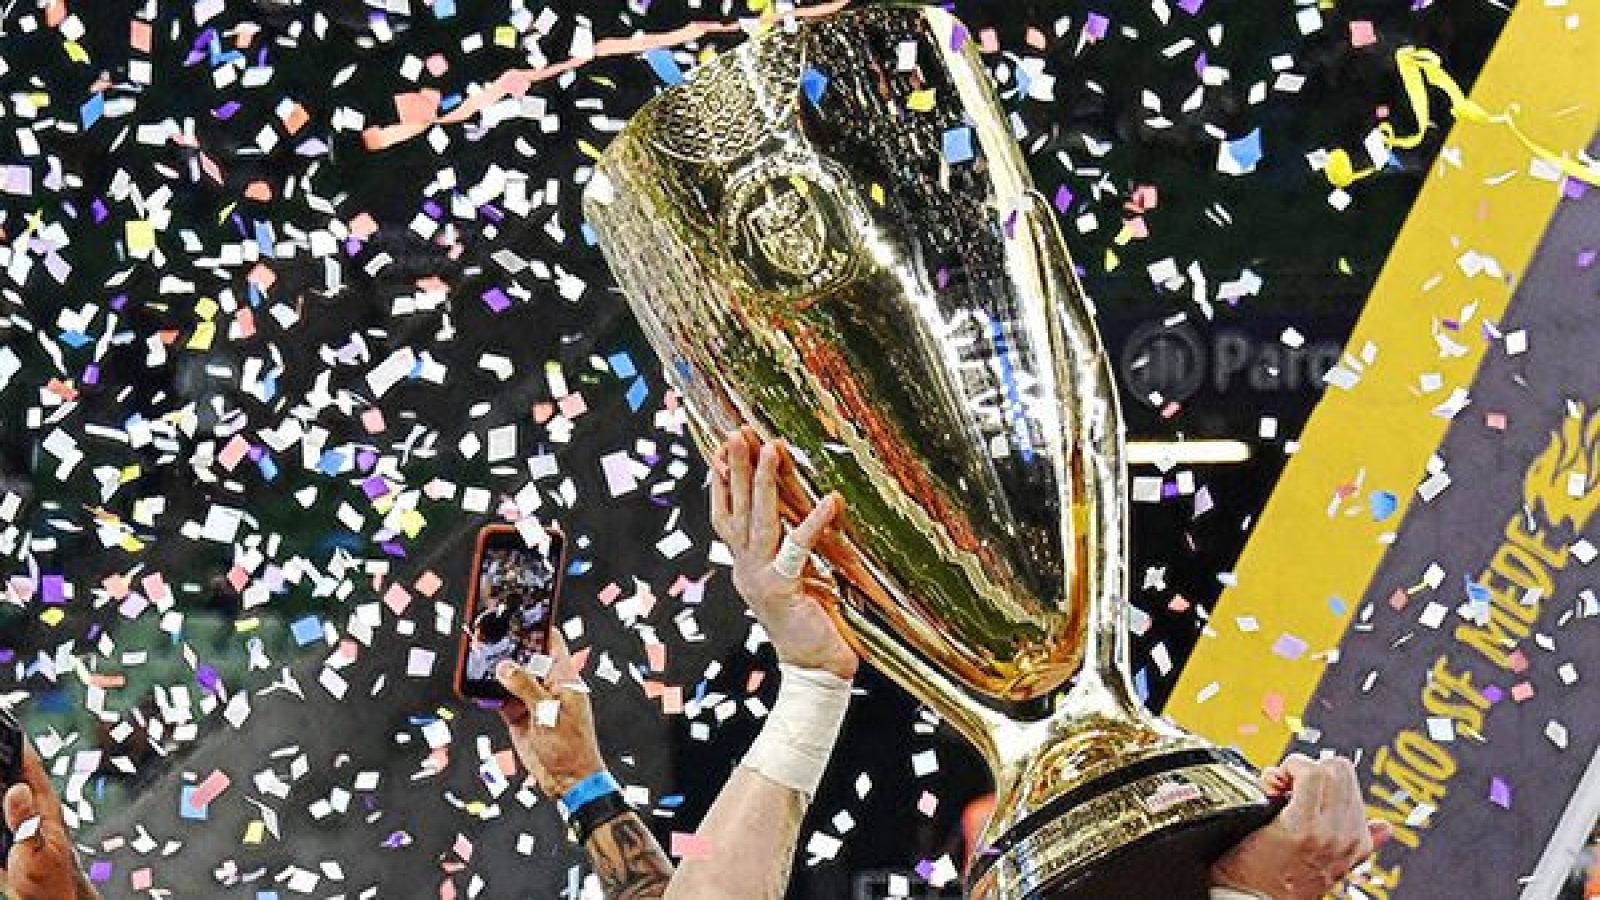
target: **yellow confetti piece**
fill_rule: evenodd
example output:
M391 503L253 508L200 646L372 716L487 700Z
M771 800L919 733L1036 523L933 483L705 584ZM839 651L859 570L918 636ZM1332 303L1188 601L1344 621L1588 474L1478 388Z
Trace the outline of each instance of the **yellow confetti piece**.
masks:
M600 151L596 148L589 141L580 139L578 145L581 152L593 159L598 159L601 155Z
M934 109L936 100L936 89L929 88L912 92L907 101L908 109L919 112L928 112Z
M142 474L142 467L136 464L123 467L119 473L119 484L126 484L138 479Z
M86 64L90 62L90 57L84 48L77 41L65 41L63 45L68 57L74 62Z
M1399 135L1390 121L1379 124L1379 133L1388 149L1413 149L1419 145L1432 123L1428 86L1438 88L1450 100L1450 112L1460 121L1505 127L1536 157L1555 166L1566 176L1600 187L1600 167L1584 165L1575 160L1549 150L1526 135L1517 124L1516 118L1520 111L1519 104L1511 103L1498 113L1492 113L1466 96L1460 86L1445 70L1436 52L1403 46L1396 53L1396 64L1418 127L1412 135ZM1357 170L1348 152L1337 148L1329 153L1324 172L1330 183L1339 188L1347 187L1374 174L1375 168Z
M65 616L64 609L53 607L44 611L40 616L40 620L46 625L50 627L56 627L64 620Z
M186 349L201 351L209 350L214 342L216 331L216 323L207 321L198 323L194 333L186 343Z
M442 706L436 709L436 713L442 720L449 721L453 720L456 717L454 711L448 707Z
M155 230L153 224L147 220L130 220L125 223L125 235L130 253L138 254L147 253L155 248Z
M257 617L250 617L245 619L235 620L235 625L236 633L247 633L255 631L259 628L261 620Z
M1109 273L1117 269L1120 263L1119 258L1116 253L1109 248L1105 250L1104 265L1104 270Z
M497 46L508 48L515 48L517 41L517 32L514 27L507 25L503 25L495 28L493 38L493 43Z
M416 538L427 524L426 518L418 510L410 510L402 515L400 524L403 532L410 538Z
M133 553L138 553L145 549L146 544L131 533L124 535L119 544L119 548L126 552Z
M263 842L265 834L264 822L255 819L248 824L242 839L243 843L248 844L259 844Z
M870 189L870 195L875 204L879 206L883 206L886 200L886 195L884 189L881 184L874 183Z
M1283 720L1286 727L1291 733L1298 733L1302 731L1304 724L1301 717L1293 715L1285 715Z
M200 318L208 321L214 318L219 309L219 305L213 298L207 297L202 297L195 303L195 311Z

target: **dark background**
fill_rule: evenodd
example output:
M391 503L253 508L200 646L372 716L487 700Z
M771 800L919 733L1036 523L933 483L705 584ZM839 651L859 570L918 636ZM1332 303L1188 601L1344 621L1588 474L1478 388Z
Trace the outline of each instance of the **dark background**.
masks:
M593 681L604 743L624 781L645 787L660 836L691 829L760 724L742 704L771 651L747 645L747 624L722 568L710 563L701 461L683 437L658 426L665 392L650 354L584 232L576 204L589 156L663 82L641 55L599 59L528 91L556 127L532 117L441 126L442 152L425 136L376 152L333 123L338 109L360 111L369 127L395 121L395 94L433 87L448 106L505 70L565 59L583 21L598 39L750 14L747 7L657 2L405 4L229 2L201 25L197 6L96 0L55 28L29 3L9 5L0 42L0 163L31 170L32 193L0 192L0 245L36 259L24 283L0 274L0 335L24 366L0 395L0 480L24 501L0 564L12 585L0 613L1 690L51 746L62 778L111 896L131 895L140 869L178 896L259 896L304 870L318 872L315 897L379 885L381 896L439 896L441 881L491 897L553 897L570 885L576 861L547 803L528 810L508 791L492 816L473 801L493 801L476 775L479 737L505 750L498 723L452 700L432 599L416 595L403 618L385 610L371 643L350 638L354 611L433 570L445 581L438 602L458 602L476 529L492 517L464 512L458 499L419 499L427 524L415 538L384 534L362 482L383 471L393 493L418 492L434 478L490 489L497 506L531 481L524 459L554 453L560 472L537 480L541 508L573 537L564 609L584 625L576 645L609 655L621 677ZM1303 35L1290 5L1211 1L1167 10L1140 3L954 3L975 34L992 27L1002 52L988 54L1044 195L1061 198L1062 222L1117 366L1133 439L1236 438L1253 449L1248 464L1188 470L1206 502L1179 490L1182 467L1164 473L1168 498L1134 507L1137 678L1155 706L1162 703L1319 390L1316 377L1348 333L1431 159L1436 140L1354 189L1354 204L1339 212L1307 153L1359 143L1400 95L1391 54L1406 42L1437 48L1456 78L1469 85L1508 13L1491 3L1344 3ZM836 859L799 865L794 897L849 897L876 872L906 873L959 847L956 817L986 783L976 758L891 684L868 672L808 828L839 836L838 811L855 820ZM345 462L324 473L267 447L264 433L291 420L322 427ZM179 617L120 615L104 579L158 572L172 588ZM554 186L558 197L520 216L497 199L450 209L493 166L527 174L529 194ZM160 264L128 257L123 227L161 187L172 192ZM209 350L183 349L197 324L196 300L226 293L257 322L253 337L227 337L228 311ZM413 379L374 399L365 374L402 346L446 365L443 383ZM554 362L588 405L565 441L531 411L552 397L545 365ZM225 244L256 240L268 228L273 286L251 294L247 264L206 265ZM233 780L202 822L179 817L180 788L219 770ZM517 457L493 465L458 450L462 437L516 424ZM184 536L215 505L252 515L233 546ZM1264 158L1245 176L1217 172L1218 145L1259 129ZM670 717L640 686L650 679L735 705L724 720L711 701ZM621 449L650 470L638 490L612 498L598 460ZM421 729L436 721L451 729L451 766L413 780L426 754ZM345 227L366 212L378 231L314 258L308 233ZM360 648L341 702L316 683L340 642ZM397 316L391 304L430 275L448 287L437 310ZM1013 73L1020 59L1038 59L1056 80L1051 100L1020 96ZM297 556L346 588L330 597L273 575ZM41 443L57 429L77 440L86 458L65 481ZM1138 187L1157 188L1146 238L1117 242ZM278 812L282 840L242 844L254 798ZM271 599L250 611L226 576L240 558ZM121 676L98 722L83 709L88 674ZM169 437L137 449L107 434L167 416ZM640 618L600 600L613 584L627 598L646 585L658 601ZM262 455L229 471L209 461L237 433ZM298 756L306 766L286 800L264 794L255 776L270 768L287 781ZM243 390L240 373L253 357L276 375L266 399ZM1248 270L1263 279L1259 294L1219 303L1217 288ZM649 394L636 410L612 354L636 364ZM95 526L118 519L142 548L107 549ZM440 652L432 678L404 674L413 645ZM300 645L288 625L317 615L332 638ZM353 792L346 811L315 818L308 809L340 788ZM36 590L55 575L74 587L69 603L45 604ZM438 53L449 68L408 81L405 61ZM509 357L515 373L503 383L477 366L485 351ZM241 691L254 709L238 730L218 714ZM1146 266L1171 257L1184 283L1155 286ZM165 121L189 138L142 143L136 129ZM680 526L695 543L670 560L655 543ZM133 110L84 125L95 94ZM286 99L303 105L309 121L291 135L277 112ZM130 49L130 20L152 21L151 53ZM1229 76L1180 109L1200 84L1201 58ZM934 748L940 772L915 779L909 757ZM93 471L139 469L107 497ZM526 294L498 314L482 298L495 287ZM699 604L672 596L680 578L707 582ZM1372 22L1377 43L1352 47L1350 22ZM249 69L262 83L217 85L216 72ZM164 361L150 364L147 341L175 330ZM94 310L81 336L63 328L61 313ZM644 644L666 644L666 670L648 671ZM66 405L43 405L52 378L77 395ZM677 48L678 66L735 37ZM136 501L165 500L152 525L135 520ZM88 63L74 61L62 42L80 26ZM586 283L576 302L557 292L563 271ZM1110 20L1103 40L1081 40L1091 15ZM304 693L259 693L289 672ZM1277 90L1275 57L1305 85ZM51 251L72 266L63 283L45 270ZM337 517L343 502L367 515L355 531ZM387 427L369 434L359 414L379 407ZM378 790L352 789L361 771L381 772ZM419 213L439 225L431 240L410 229ZM548 266L509 271L496 252ZM129 80L139 59L153 66L147 85ZM187 692L193 713L174 712L173 688ZM244 196L255 181L271 186L270 201ZM1299 352L1280 339L1288 327L1307 339ZM924 790L939 801L931 817L917 810ZM254 536L260 563L238 550Z

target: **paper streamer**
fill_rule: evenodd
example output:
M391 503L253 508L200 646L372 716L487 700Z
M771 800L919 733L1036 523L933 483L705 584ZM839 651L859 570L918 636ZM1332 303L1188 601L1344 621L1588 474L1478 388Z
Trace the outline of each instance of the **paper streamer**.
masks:
M433 112L421 116L407 117L395 124L368 128L363 131L363 143L368 150L382 150L415 138L437 124L452 124L466 121L500 99L523 96L533 84L549 80L597 59L642 53L654 49L668 48L699 39L707 34L739 31L741 23L717 20L691 23L668 32L640 34L629 38L611 38L598 41L591 56L569 58L560 62L534 69L513 69L502 74L493 82L443 116ZM782 17L810 18L826 16L847 6L850 0L835 1L785 12L782 16L767 14L762 17L761 24L769 26ZM429 90L417 93L419 97L431 96L431 109L437 110L439 92Z
M1414 47L1402 47L1396 53L1395 60L1417 124L1415 133L1401 136L1390 122L1379 123L1379 132L1385 144L1390 149L1412 149L1418 146L1432 123L1428 90L1430 86L1441 90L1450 100L1450 112L1459 120L1473 123L1506 127L1535 157L1553 164L1566 176L1600 187L1600 166L1582 163L1549 150L1526 135L1517 124L1516 118L1520 111L1519 104L1511 103L1500 113L1491 113L1467 96L1458 84L1445 70L1437 53ZM1344 188L1376 173L1377 167L1356 170L1348 151L1337 149L1329 153L1323 173L1335 187Z

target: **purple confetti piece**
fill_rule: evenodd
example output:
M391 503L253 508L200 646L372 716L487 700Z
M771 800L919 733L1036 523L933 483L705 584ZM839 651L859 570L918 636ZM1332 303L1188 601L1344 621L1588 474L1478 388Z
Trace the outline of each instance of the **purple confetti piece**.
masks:
M1282 633L1272 647L1272 653L1285 659L1292 660L1300 658L1310 648L1306 641L1288 633Z
M1496 776L1491 779L1489 794L1489 800L1496 805L1508 810L1512 807L1512 790L1510 785L1500 777Z
M500 287L496 286L483 293L482 299L486 306L494 313L502 313L512 305L511 299Z

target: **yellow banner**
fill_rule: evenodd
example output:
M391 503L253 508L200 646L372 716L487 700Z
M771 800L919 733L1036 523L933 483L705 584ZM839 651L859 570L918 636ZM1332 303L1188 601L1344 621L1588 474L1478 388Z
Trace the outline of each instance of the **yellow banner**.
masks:
M1235 568L1236 583L1224 593L1166 708L1172 718L1220 743L1237 745L1258 765L1276 761L1300 723L1300 715L1358 608L1392 536L1410 505L1441 484L1427 467L1451 420L1439 411L1456 389L1468 390L1487 343L1475 335L1481 321L1500 318L1561 197L1560 167L1530 152L1516 130L1473 121L1455 123L1347 344L1338 385L1327 388ZM1600 54L1600 29L1568 25L1583 6L1592 17L1597 3L1516 5L1470 96L1477 110L1515 110L1520 133L1535 134L1541 147L1572 159L1600 130L1600 80L1593 77ZM1378 522L1367 507L1373 490L1390 490L1400 498L1394 514ZM1442 327L1445 320L1465 321L1460 333Z

